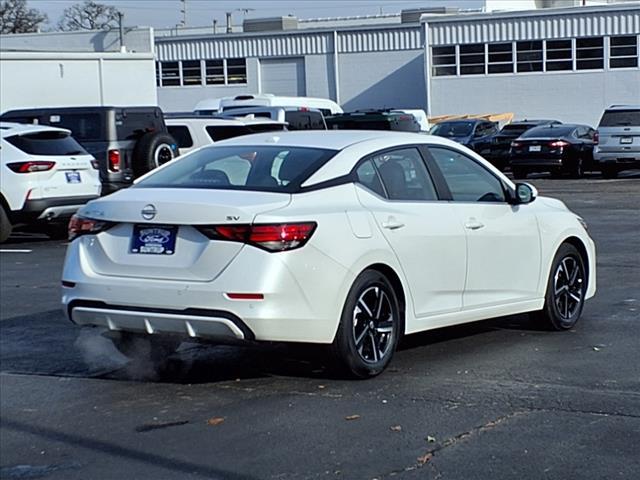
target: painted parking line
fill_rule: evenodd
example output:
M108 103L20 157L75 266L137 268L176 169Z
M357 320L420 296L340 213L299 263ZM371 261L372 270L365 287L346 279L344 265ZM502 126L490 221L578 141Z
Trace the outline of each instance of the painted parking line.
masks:
M33 251L30 249L0 249L0 253L30 253Z

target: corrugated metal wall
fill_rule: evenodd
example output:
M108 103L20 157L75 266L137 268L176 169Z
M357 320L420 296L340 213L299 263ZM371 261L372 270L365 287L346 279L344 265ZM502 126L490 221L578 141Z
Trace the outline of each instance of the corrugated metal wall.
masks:
M164 61L210 58L283 57L333 53L333 31L327 32L301 32L281 34L270 34L234 36L227 38L220 36L205 38L156 38L156 51L159 60ZM338 31L339 53L355 53L377 51L408 50L422 49L421 30L419 26L384 28L377 29Z
M435 19L429 23L429 37L431 45L459 44L561 38L634 34L640 33L640 7L630 7L626 9L614 9L605 7L596 11L579 11L552 15L549 11L538 15L514 16L510 18L501 15L496 18L485 18L466 21L445 21L441 19Z

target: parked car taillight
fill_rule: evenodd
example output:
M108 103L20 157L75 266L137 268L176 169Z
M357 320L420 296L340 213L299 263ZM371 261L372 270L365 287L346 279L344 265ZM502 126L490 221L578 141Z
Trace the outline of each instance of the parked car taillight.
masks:
M51 170L54 166L56 162L50 161L27 161L25 162L18 162L8 163L7 166L9 168L13 171L17 173L26 173L39 172Z
M552 148L562 148L566 147L570 145L570 143L562 140L556 140L548 143L548 146Z
M599 132L597 131L595 131L593 136L593 140L595 144L599 144Z
M523 146L522 142L514 141L512 142L511 143L511 147L514 148L519 148Z
M68 237L70 241L82 235L89 234L95 234L106 230L115 224L108 222L89 218L78 215L73 215L70 220L68 227Z
M97 170L99 169L99 163L96 159L92 159L91 162L92 167Z
M235 225L225 225L198 227L199 231L208 237L212 239L242 242L272 252L276 252L292 250L304 246L311 237L317 225L315 222L307 222L303 223L271 224Z
M121 155L119 150L108 150L108 167L110 171L115 172L119 172L121 169Z

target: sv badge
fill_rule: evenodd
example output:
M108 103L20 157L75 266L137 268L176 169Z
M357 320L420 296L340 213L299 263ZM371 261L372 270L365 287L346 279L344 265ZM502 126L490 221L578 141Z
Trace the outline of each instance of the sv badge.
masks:
M226 220L229 221L235 221L239 220L240 216L232 215L228 215L227 217L226 215Z

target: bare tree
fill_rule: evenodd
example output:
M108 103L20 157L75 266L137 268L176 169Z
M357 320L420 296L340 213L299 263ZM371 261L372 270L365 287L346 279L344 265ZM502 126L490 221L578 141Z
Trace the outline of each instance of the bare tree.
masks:
M82 3L75 4L64 10L61 18L57 25L59 29L65 31L110 29L118 26L118 11L115 7L103 4L96 3L90 0L86 0Z
M42 13L34 8L28 8L25 0L2 0L0 3L0 33L4 34L13 33L24 33L37 32L42 24L47 21L47 15Z

